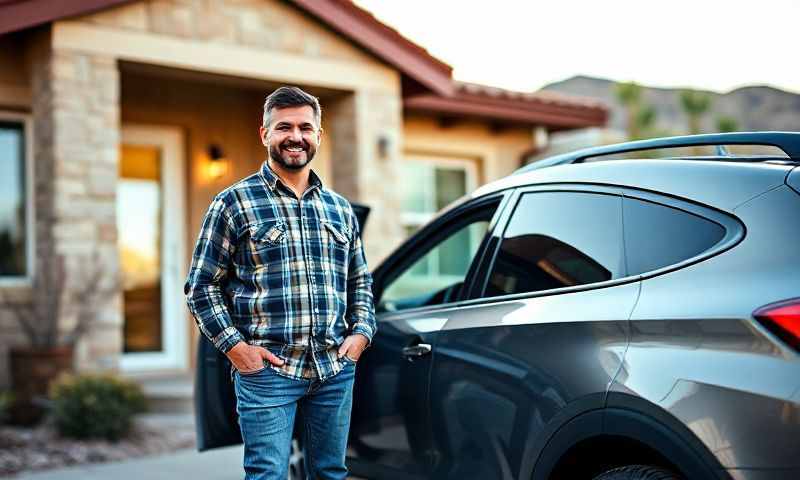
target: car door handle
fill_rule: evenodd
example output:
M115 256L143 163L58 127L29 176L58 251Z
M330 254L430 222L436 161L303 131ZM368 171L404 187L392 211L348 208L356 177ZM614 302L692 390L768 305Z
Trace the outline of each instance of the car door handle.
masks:
M433 350L430 344L422 343L402 348L402 353L404 357L419 357L428 354Z

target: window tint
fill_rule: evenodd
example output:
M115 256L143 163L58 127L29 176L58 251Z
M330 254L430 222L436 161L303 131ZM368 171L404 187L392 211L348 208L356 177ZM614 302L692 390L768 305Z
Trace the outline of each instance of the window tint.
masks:
M623 215L625 226L625 241L629 275L634 275L654 270L677 263L697 255L710 248L722 239L726 230L719 224L688 212L667 206L631 198L625 198L623 202Z
M489 223L496 206L468 215L462 224L423 252L419 252L419 257L385 287L378 310L383 311L392 311L451 302L458 298L466 276L481 243L487 232Z
M491 272L485 296L489 296L540 291L605 281L624 276L622 249L621 216L621 196L576 192L537 192L523 195L515 209L503 238Z
M0 277L17 277L26 275L26 246L28 231L26 219L26 207L25 166L24 135L22 123L0 121L0 189L3 193L0 197Z

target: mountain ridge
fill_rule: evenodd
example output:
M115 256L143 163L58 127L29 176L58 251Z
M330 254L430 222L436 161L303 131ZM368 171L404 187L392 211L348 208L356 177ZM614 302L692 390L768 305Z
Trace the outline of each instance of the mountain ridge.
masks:
M747 85L722 93L706 90L694 89L711 95L712 101L710 109L701 122L702 133L717 132L717 118L724 116L734 118L738 124L737 130L746 131L779 130L800 131L800 95L769 85ZM616 97L614 89L618 81L582 75L578 75L545 86L541 90L594 98L603 102L610 107L609 128L622 131L626 131L626 120L625 109ZM656 112L655 128L668 134L683 134L688 132L688 118L681 108L679 95L682 88L652 87L641 84L642 90L642 102L652 106Z

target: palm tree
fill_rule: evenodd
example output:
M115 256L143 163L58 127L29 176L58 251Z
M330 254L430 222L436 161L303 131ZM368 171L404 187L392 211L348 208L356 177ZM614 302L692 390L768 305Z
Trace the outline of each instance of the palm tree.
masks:
M615 93L617 98L624 107L626 111L626 120L629 139L638 139L641 135L638 119L641 106L641 101L642 89L636 82L625 82L616 84Z
M723 115L716 118L716 124L718 132L731 132L739 130L739 125L737 120L731 116L727 116Z
M689 89L684 89L680 91L680 99L681 105L688 117L689 121L689 134L698 134L701 130L701 121L702 117L709 109L711 105L711 96L707 93Z

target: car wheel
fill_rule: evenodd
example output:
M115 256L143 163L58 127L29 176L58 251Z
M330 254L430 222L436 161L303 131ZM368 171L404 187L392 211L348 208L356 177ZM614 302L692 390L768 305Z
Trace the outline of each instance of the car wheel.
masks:
M289 462L288 480L305 480L306 478L305 460L304 451L300 442L296 437L292 439Z
M617 468L604 472L592 480L681 480L681 477L668 470L659 467L644 465L630 465Z

